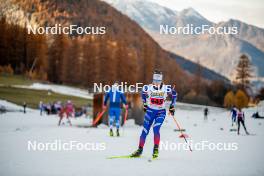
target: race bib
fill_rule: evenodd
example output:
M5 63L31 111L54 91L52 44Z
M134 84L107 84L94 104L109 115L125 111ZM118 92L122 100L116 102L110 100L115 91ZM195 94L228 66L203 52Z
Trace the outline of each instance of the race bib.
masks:
M150 100L151 104L156 105L163 105L164 101L164 99L158 98L150 98Z

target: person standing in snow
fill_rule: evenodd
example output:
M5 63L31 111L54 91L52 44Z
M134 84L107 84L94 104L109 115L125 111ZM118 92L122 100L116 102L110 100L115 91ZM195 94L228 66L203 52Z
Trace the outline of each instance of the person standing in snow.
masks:
M209 111L207 107L204 109L204 120L207 121L208 119L208 115Z
M47 103L46 108L47 114L50 115L51 113L51 103Z
M139 145L137 150L129 156L132 157L140 157L142 153L146 138L153 123L154 123L153 128L154 135L154 139L153 158L157 158L158 157L158 153L160 138L160 129L164 121L166 116L165 101L167 97L167 95L171 95L172 100L170 104L169 111L173 116L175 111L175 106L177 95L176 91L170 87L167 86L163 84L163 76L161 72L159 71L155 71L153 75L153 83L147 86L143 86L142 96L145 114L143 128L139 141Z
M74 107L73 103L69 100L68 100L65 106L66 110L67 119L69 119L71 117L75 117L75 116L74 113L75 115L74 111Z
M234 105L231 110L231 115L232 125L233 127L234 123L236 123L237 109Z
M120 124L121 106L123 104L124 104L126 109L128 109L128 107L125 96L123 92L119 90L117 81L112 87L110 91L106 93L104 101L104 105L103 107L104 111L106 109L108 100L109 100L109 121L110 133L109 131L110 136L113 136L113 124L115 120L116 126L116 135L119 136L120 136L119 130Z
M57 114L58 114L59 111L60 113L61 105L59 101L55 101L57 102L54 102L54 113Z
M249 134L245 126L245 117L244 113L241 109L240 107L237 113L237 117L238 129L237 134L240 135L240 122L242 124L247 135L249 135Z
M40 113L41 117L44 109L44 106L42 101L40 101L39 106Z
M23 102L23 109L24 115L26 112L27 105L26 102Z
M61 124L61 122L64 117L64 115L66 115L67 121L70 125L71 127L72 125L72 124L70 120L70 117L72 117L72 115L74 112L74 108L72 103L69 99L65 105L61 107L61 109L59 113L59 119L60 117L58 124L59 127Z

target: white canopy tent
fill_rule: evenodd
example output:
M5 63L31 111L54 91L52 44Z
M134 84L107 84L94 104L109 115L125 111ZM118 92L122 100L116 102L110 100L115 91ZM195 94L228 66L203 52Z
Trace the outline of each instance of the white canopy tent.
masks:
M257 107L257 110L259 114L259 116L260 116L264 117L264 101L263 101L259 102L259 103Z

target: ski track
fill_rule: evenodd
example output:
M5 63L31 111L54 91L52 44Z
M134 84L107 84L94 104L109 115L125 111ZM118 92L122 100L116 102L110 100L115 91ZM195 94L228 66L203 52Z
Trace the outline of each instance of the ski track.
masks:
M175 116L182 127L194 142L204 141L217 142L238 142L238 151L197 151L191 152L187 150L172 150L174 151L161 150L159 158L153 161L148 161L151 157L152 152L153 138L152 129L147 139L142 158L128 159L107 159L107 157L123 155L127 155L133 152L137 148L139 136L142 128L132 124L133 120L128 120L128 126L120 131L122 136L119 138L115 137L111 138L108 135L108 130L106 126L101 124L99 128L78 128L77 125L88 125L89 120L84 118L72 119L73 127L65 126L57 127L58 118L55 116L40 116L38 111L33 110L26 114L19 112L11 112L0 115L0 175L6 176L10 175L14 176L19 175L31 176L58 175L68 176L73 175L89 175L126 176L134 175L141 176L150 175L154 176L159 175L202 175L217 175L222 176L233 175L242 176L246 175L255 176L264 175L263 161L264 157L263 150L264 142L263 138L264 134L263 125L264 121L250 118L250 115L254 112L254 108L245 110L246 118L246 125L248 129L254 136L245 136L241 127L241 135L237 137L236 132L229 132L231 125L231 121L229 117L229 112L219 109L209 107L210 114L207 122L203 122L203 113L202 108L198 109L178 108L176 112ZM27 141L35 141L42 142L52 142L55 140L67 141L74 140L84 143L89 142L105 142L107 150L99 151L27 151ZM180 133L173 131L176 127L171 117L167 116L161 131L161 140L171 142L180 143L184 143L183 139L178 137Z

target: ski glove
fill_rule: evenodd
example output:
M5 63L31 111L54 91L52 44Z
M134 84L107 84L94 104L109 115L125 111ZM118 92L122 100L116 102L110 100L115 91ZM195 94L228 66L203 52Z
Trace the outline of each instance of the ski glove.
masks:
M144 112L146 112L148 107L146 102L145 104L144 102L143 108Z
M170 105L169 111L171 115L174 115L175 109L176 108L172 105Z

